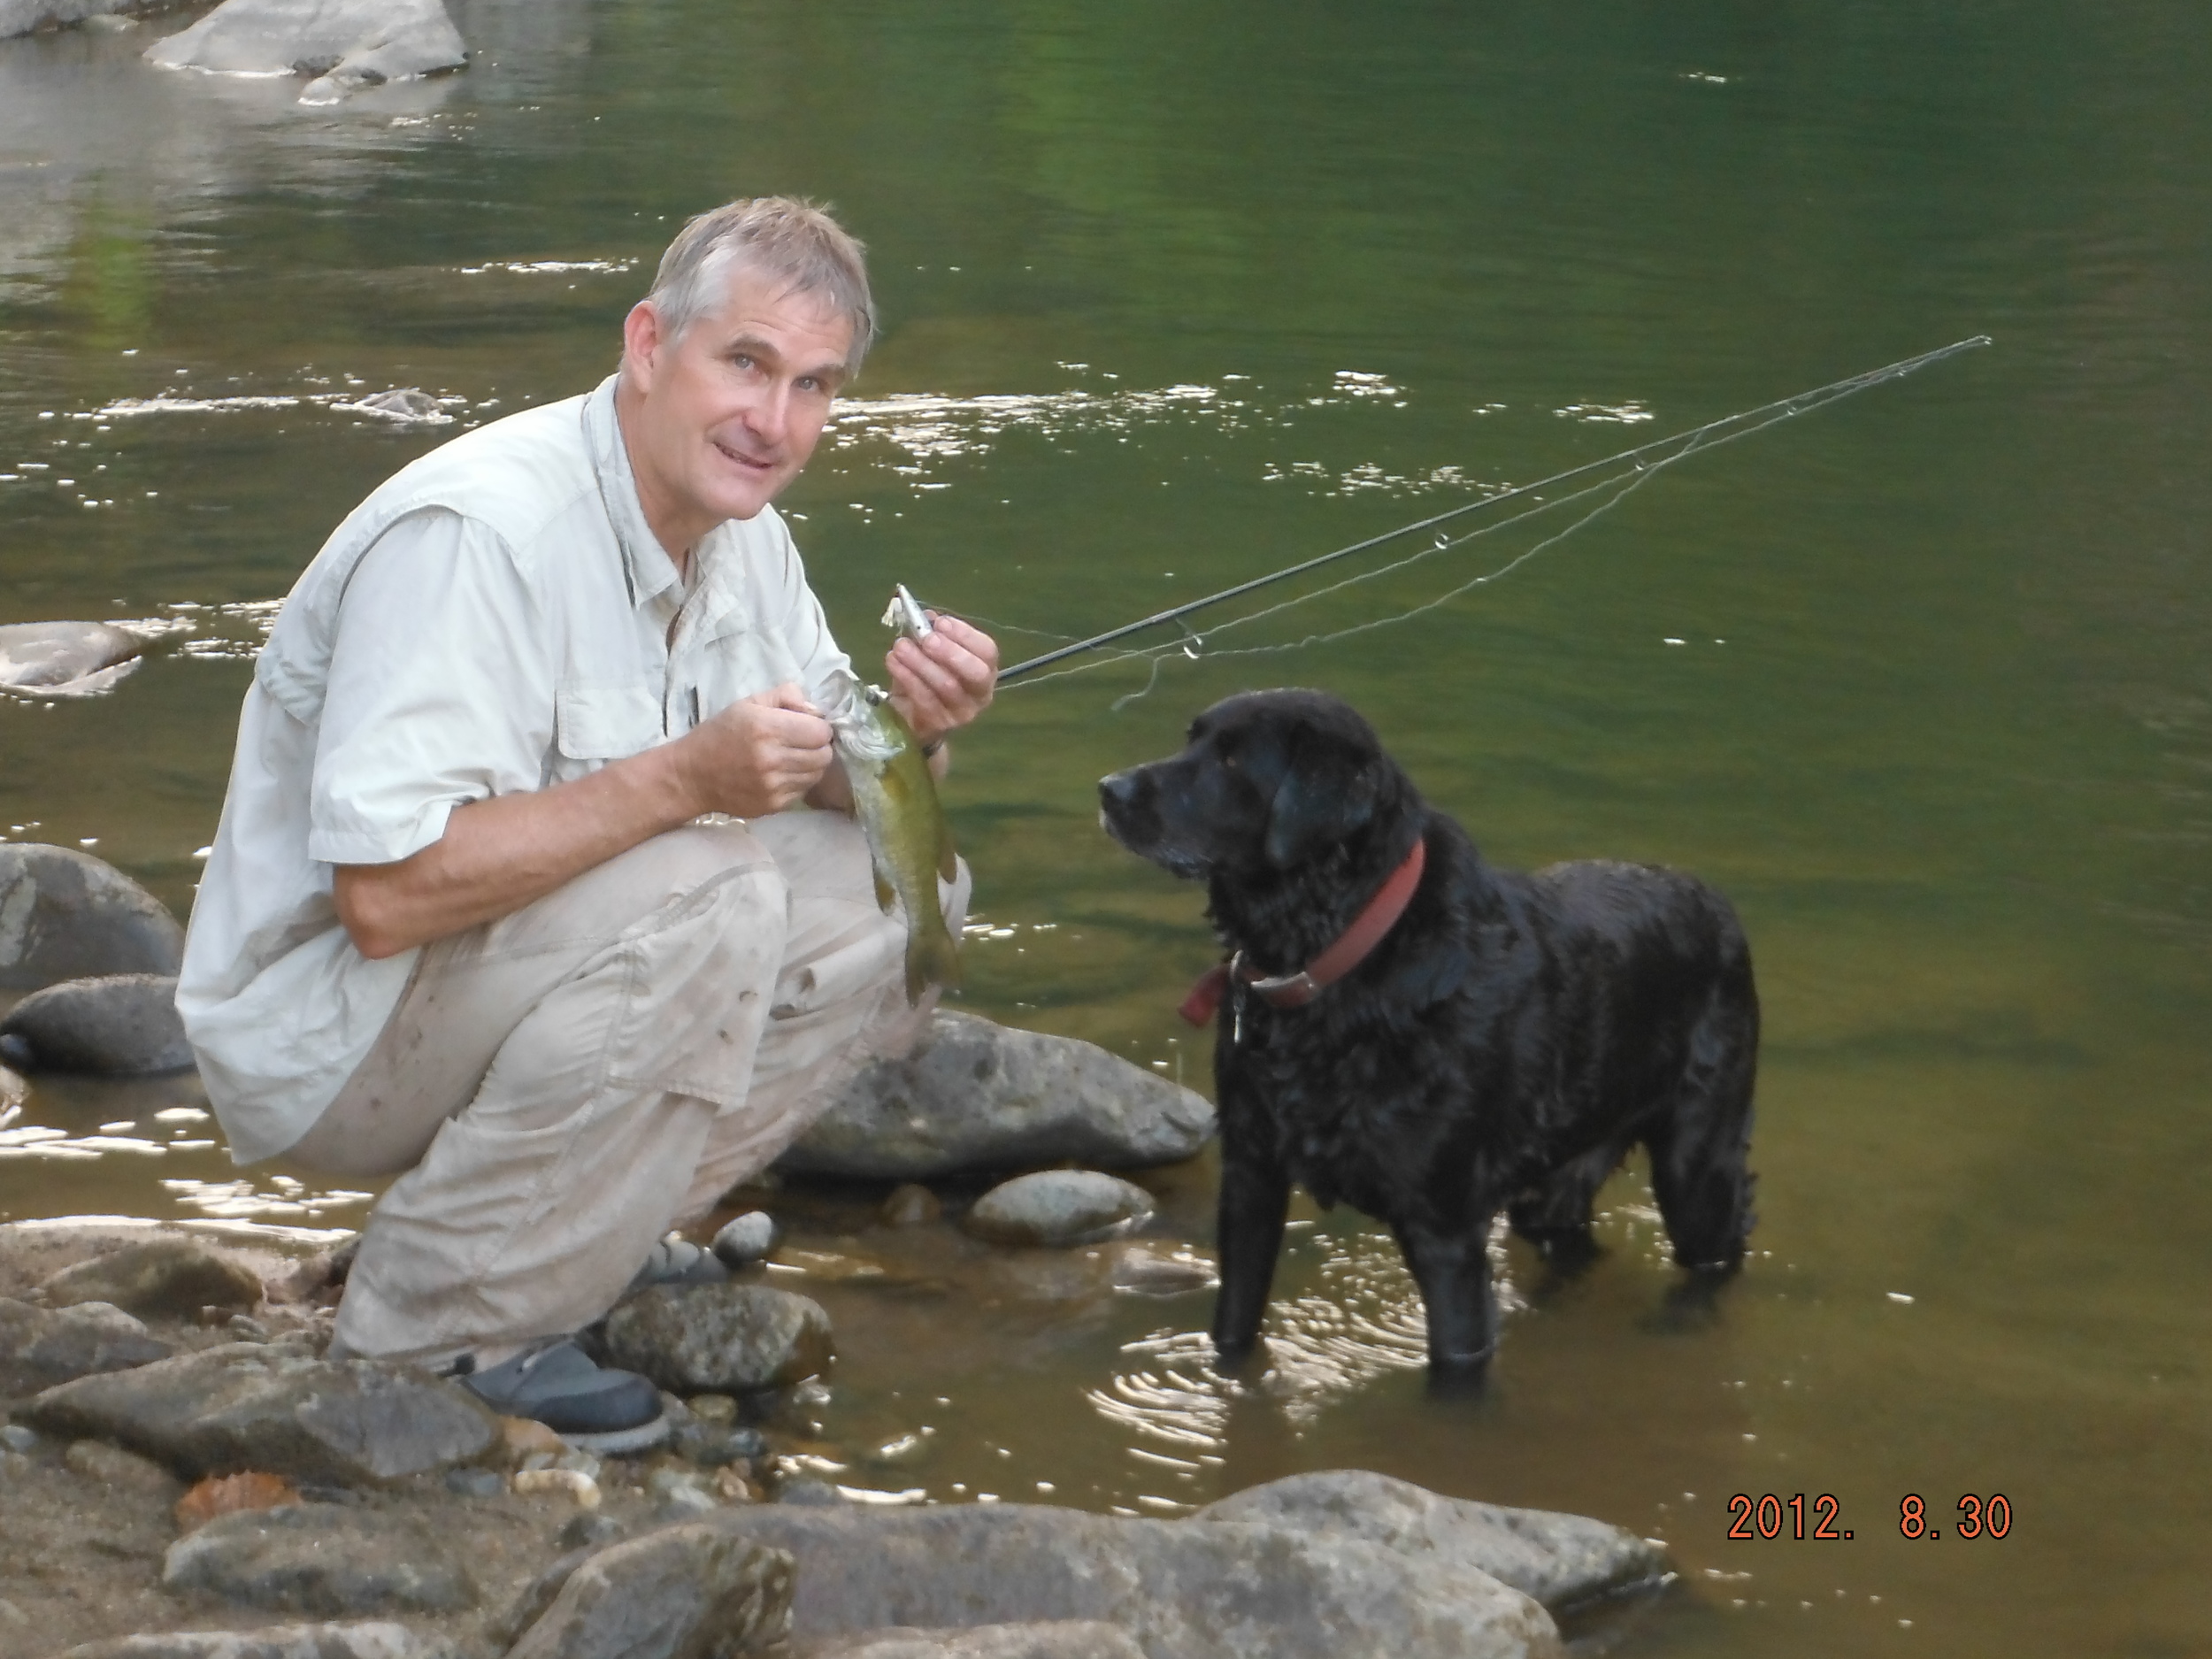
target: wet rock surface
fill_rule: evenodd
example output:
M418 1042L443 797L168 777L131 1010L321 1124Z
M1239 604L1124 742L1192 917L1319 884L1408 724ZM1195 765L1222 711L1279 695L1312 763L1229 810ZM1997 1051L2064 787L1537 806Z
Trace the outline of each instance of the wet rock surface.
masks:
M1499 1506L1442 1496L1407 1481L1356 1469L1294 1475L1236 1494L1196 1512L1197 1522L1255 1523L1356 1538L1412 1558L1433 1561L1445 1569L1475 1568L1555 1609L1657 1578L1669 1570L1661 1548L1619 1527L1580 1516Z
M465 65L466 50L441 0L227 0L205 17L148 50L147 59L159 66L244 74L300 73L315 77L302 95L302 103L335 102L362 88Z
M261 1302L265 1289L259 1277L245 1266L187 1238L168 1237L147 1240L65 1268L42 1281L36 1294L50 1307L61 1308L89 1302L106 1302L130 1314L190 1317L207 1306L249 1311Z
M448 1611L474 1605L478 1592L455 1551L423 1520L327 1505L303 1505L221 1516L169 1547L162 1570L162 1584L171 1590L203 1590L233 1601L265 1609L332 1616L399 1610Z
M0 1400L23 1398L81 1377L128 1369L171 1356L172 1346L154 1337L140 1320L117 1307L91 1301L59 1311L39 1308L12 1299L0 1298Z
M59 1659L442 1659L443 1644L419 1637L403 1625L388 1620L354 1623L274 1625L247 1631L204 1631L137 1635L69 1648Z
M326 1361L269 1345L230 1344L122 1371L85 1378L46 1391L14 1414L40 1432L111 1440L153 1459L189 1479L251 1470L280 1475L303 1486L373 1486L483 1455L499 1438L495 1417L464 1389L411 1368L360 1361Z
M1133 1229L1152 1215L1155 1206L1149 1194L1133 1184L1102 1171L1071 1170L1041 1171L1016 1178L991 1189L976 1202L964 1223L970 1233L995 1243L1019 1246L1072 1246L1102 1241Z
M970 1015L940 1010L911 1056L868 1065L778 1164L796 1173L907 1181L1071 1161L1106 1169L1137 1168L1179 1161L1194 1155L1214 1133L1214 1108L1200 1095L1087 1042L1005 1027Z
M603 1343L608 1363L645 1375L659 1386L677 1393L750 1393L795 1383L823 1371L833 1352L830 1318L818 1304L803 1296L758 1284L724 1284L649 1289L618 1306L606 1322Z
M0 989L34 991L66 980L136 972L174 976L180 962L184 933L174 918L149 891L102 861L73 849L37 844L0 844Z
M174 1004L176 980L171 976L123 973L64 981L31 995L0 1019L0 1058L26 1071L58 1071L111 1076L148 1076L189 1070L196 1063Z
M707 1525L674 1525L574 1558L541 1613L530 1617L507 1659L711 1659L755 1651L783 1638L788 1626L794 1574L790 1555ZM548 1584L542 1579L532 1591L541 1594Z
M765 1258L773 1250L781 1234L772 1217L764 1211L752 1210L733 1218L716 1232L711 1243L712 1253L726 1266L735 1270Z
M40 698L79 696L104 690L131 671L148 647L148 639L127 630L99 622L58 621L0 626L0 692ZM111 0L0 0L0 39L81 22L93 17L154 10L152 5L116 4Z
M85 1440L72 1444L64 1454L64 1466L82 1478L120 1491L130 1497L162 1508L173 1503L182 1494L182 1486L159 1463L102 1441Z
M1073 1620L989 1625L953 1630L888 1629L802 1644L794 1648L791 1659L1147 1659L1143 1649L1117 1626L1099 1622Z

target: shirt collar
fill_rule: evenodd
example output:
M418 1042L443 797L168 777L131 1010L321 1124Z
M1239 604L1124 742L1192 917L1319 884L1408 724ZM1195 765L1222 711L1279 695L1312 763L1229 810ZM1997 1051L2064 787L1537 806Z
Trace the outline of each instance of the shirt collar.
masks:
M673 562L653 533L642 510L615 408L615 390L619 375L611 375L585 400L582 419L603 503L624 558L624 573L633 604L640 607L666 592L672 605L681 606L686 590ZM703 564L704 545L694 551L695 564Z

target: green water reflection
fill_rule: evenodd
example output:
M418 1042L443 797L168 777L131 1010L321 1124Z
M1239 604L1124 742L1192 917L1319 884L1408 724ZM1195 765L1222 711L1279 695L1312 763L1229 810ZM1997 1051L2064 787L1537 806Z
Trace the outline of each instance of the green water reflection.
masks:
M1768 1012L1757 1259L1709 1328L1678 1328L1640 1184L1616 1184L1601 1268L1553 1292L1525 1256L1494 1398L1471 1411L1429 1405L1394 1342L1404 1287L1356 1217L1319 1217L1292 1257L1301 1358L1279 1396L1224 1402L1187 1358L1205 1302L1053 1303L1011 1289L987 1330L947 1341L942 1308L831 1291L847 1349L824 1432L850 1445L930 1421L943 1446L915 1482L1102 1505L1187 1502L1291 1469L1362 1463L1475 1496L1587 1509L1671 1540L1692 1592L1630 1639L1635 1653L2152 1655L2199 1651L2208 1628L2204 1165L2212 620L2204 541L2211 16L2170 4L2083 16L2057 4L1294 8L478 0L456 11L482 55L465 75L306 113L283 87L150 75L130 36L0 45L0 618L183 618L198 632L102 700L0 710L0 832L96 848L186 908L264 610L366 488L442 435L331 409L345 393L420 385L472 420L584 388L611 365L615 325L677 219L731 193L789 188L833 199L872 247L888 336L791 504L817 585L849 641L867 641L890 581L1005 623L1019 653L1649 437L1984 330L1997 347L1677 470L1511 577L1407 624L1310 653L1171 664L1149 696L1121 669L1014 690L961 753L951 810L995 936L971 945L970 1005L1203 1074L1171 1007L1210 951L1195 895L1117 853L1093 827L1095 777L1171 746L1195 707L1248 683L1321 683L1357 701L1431 793L1506 863L1601 853L1688 864L1734 894L1752 930ZM0 1164L0 1213L187 1210L234 1175L214 1148ZM1852 1542L1728 1542L1731 1494L1836 1493ZM2016 1516L2004 1540L1905 1542L1897 1504L1999 1491ZM25 1119L81 1134L178 1106L159 1089L42 1088ZM1459 565L1345 597L1332 626L1400 610L1474 573ZM1209 1463L1142 1426L1189 1419L1214 1438Z

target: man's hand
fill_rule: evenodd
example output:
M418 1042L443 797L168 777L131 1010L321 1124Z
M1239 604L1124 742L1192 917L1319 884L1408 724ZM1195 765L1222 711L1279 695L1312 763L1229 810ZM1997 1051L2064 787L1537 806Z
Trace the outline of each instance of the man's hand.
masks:
M885 658L891 682L892 703L922 742L933 742L972 722L992 701L999 666L999 648L991 637L957 618L930 612L934 631L921 641L901 637Z
M786 684L730 705L672 745L682 779L700 813L720 812L741 818L757 818L776 813L807 795L831 766L833 728L795 684Z

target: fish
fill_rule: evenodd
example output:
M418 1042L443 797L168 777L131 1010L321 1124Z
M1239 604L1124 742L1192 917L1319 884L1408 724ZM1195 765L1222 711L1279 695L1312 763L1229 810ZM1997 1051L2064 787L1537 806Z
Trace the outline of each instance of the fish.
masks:
M878 902L887 915L896 902L903 908L909 931L903 966L909 1005L918 1005L926 988L960 984L958 948L945 922L939 900L938 881L954 879L956 866L954 843L928 764L913 733L884 691L846 673L841 696L826 711L870 853Z

